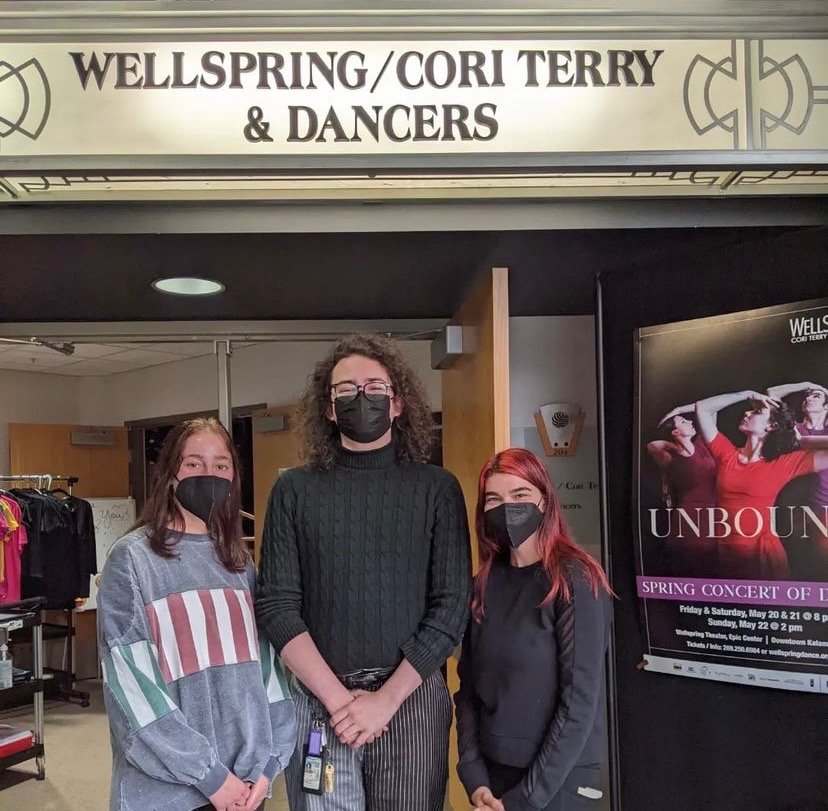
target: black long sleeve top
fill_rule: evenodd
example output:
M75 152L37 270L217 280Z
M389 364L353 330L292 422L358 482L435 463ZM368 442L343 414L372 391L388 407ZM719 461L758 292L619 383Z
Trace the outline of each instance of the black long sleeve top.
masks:
M297 635L307 631L334 673L343 674L365 668L396 667L404 656L424 679L441 666L460 639L467 622L470 580L470 549L465 503L456 477L436 466L398 462L392 445L371 452L340 451L335 466L328 472L299 467L282 473L272 491L264 531L256 614L262 633L280 650Z
M487 761L528 770L523 780L501 798L508 811L544 808L552 801L575 766L602 763L606 757L605 725L600 701L604 686L604 661L609 639L610 601L604 592L596 598L582 569L570 566L565 573L572 594L569 602L558 599L539 609L551 585L540 563L520 568L511 566L507 560L495 560L485 594L485 616L480 624L472 620L465 636L459 669L460 688L455 697L458 727L459 760L458 773L470 797L477 787L489 785Z

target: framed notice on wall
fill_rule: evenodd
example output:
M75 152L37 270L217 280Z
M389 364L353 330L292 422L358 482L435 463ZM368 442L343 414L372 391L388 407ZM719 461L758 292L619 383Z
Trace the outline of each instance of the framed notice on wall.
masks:
M639 329L636 338L636 433L634 451L634 517L637 546L637 590L643 617L646 670L774 688L828 693L828 303L826 299Z

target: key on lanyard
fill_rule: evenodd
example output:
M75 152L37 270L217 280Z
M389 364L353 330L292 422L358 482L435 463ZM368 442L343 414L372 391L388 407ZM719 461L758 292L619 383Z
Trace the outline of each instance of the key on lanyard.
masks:
M328 794L333 793L334 789L334 785L335 771L334 767L331 763L327 763L324 772L324 791Z

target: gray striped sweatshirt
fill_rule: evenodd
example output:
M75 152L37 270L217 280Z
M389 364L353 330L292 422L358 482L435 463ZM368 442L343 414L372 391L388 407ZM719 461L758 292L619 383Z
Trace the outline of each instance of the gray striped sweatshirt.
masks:
M270 643L258 639L252 607L255 573L251 562L244 573L231 573L218 562L210 536L185 534L175 548L177 557L168 560L153 553L141 528L122 538L113 548L104 567L98 599L98 639L104 677L104 698L110 725L113 760L110 811L190 811L204 805L231 772L243 781L254 782L263 774L272 780L291 758L296 739L295 714L278 657Z

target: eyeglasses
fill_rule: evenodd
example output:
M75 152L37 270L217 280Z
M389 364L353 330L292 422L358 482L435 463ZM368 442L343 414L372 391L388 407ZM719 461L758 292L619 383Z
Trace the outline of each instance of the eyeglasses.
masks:
M345 403L350 402L356 398L361 390L367 400L378 400L383 397L390 396L393 391L393 386L389 383L382 381L369 381L362 385L358 385L352 382L346 381L331 385L332 399L338 400Z

